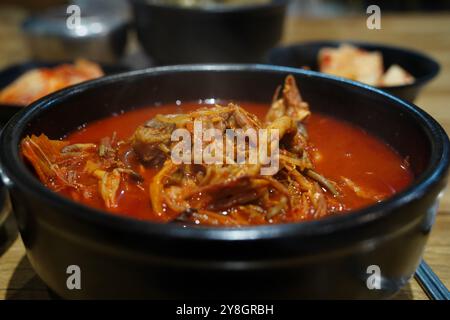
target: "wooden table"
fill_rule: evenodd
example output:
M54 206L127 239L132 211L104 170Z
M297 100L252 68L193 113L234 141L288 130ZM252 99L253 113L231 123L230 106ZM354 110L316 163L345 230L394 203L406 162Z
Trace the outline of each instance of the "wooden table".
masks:
M284 36L283 43L288 43L307 40L330 39L349 39L389 43L400 46L410 47L426 52L436 58L442 64L442 70L438 78L427 87L415 103L435 117L450 133L450 14L409 15L382 16L382 30L367 30L366 25L366 17L362 14L361 16L329 19L310 19L292 16L287 19ZM49 298L48 294L44 285L35 274L24 254L25 250L20 239L16 239L6 252L0 254L0 299ZM439 214L427 245L424 257L429 264L443 281L450 289L450 192L446 192L442 200ZM27 59L28 53L17 27L23 13L16 9L6 10L0 9L0 68ZM416 281L412 280L395 298L402 299L428 299Z

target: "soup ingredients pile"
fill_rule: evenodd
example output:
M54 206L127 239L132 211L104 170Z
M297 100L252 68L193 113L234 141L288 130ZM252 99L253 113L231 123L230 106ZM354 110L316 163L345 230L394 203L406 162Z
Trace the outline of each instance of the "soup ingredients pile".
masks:
M309 215L320 217L327 213L327 203L322 186L337 195L336 189L333 184L315 171L306 151L307 137L302 123L310 114L308 105L301 97L293 77L288 75L280 98L276 95L264 122L260 122L257 117L234 104L204 108L187 114L158 116L137 129L131 141L134 149L143 163L161 168L150 184L150 195L153 211L170 219L227 225L241 225L253 220L262 222L283 221L294 221ZM278 130L280 144L279 169L271 176L261 174L262 164L174 164L170 157L170 151L174 145L170 138L172 132L177 128L185 128L193 135L192 123L198 121L225 134L226 129L259 129Z
M264 117L260 113L259 117L234 103L218 105L201 106L191 111L167 114L157 114L120 139L114 134L98 140L94 139L78 140L76 144L67 139L51 140L44 134L25 137L21 143L22 154L35 171L40 180L45 186L74 200L119 214L125 213L132 208L147 213L142 218L160 222L190 225L235 226L293 222L320 218L334 213L348 211L342 201L345 193L349 192L362 199L368 199L372 202L379 201L388 195L361 186L348 178L332 181L316 170L313 159L321 156L310 143L305 123L311 115L308 103L304 101L293 76L287 76L283 86L277 88L271 105ZM227 130L265 129L269 132L277 130L279 143L278 166L269 174L262 174L262 169L268 165L259 159L255 162L224 162L218 163L178 162L173 159L173 152L179 141L171 139L175 130L182 129L194 140L196 122L202 122L204 129L215 129L225 139ZM263 142L259 136L257 140L247 139L243 149L247 158L251 145L259 145ZM201 141L203 149L208 148L213 141ZM238 154L239 144L234 144L232 154ZM192 158L195 153L195 149L189 149Z
M344 44L336 48L327 47L320 50L318 59L320 71L326 73L347 78L374 86L384 87L404 85L409 84L414 82L414 77L400 66L396 64L391 65L385 73L384 71L383 58L381 52L376 51L370 52L353 46L348 44Z
M21 106L25 106L38 99L46 95L71 85L103 76L103 72L100 66L95 63L83 59L79 59L73 64L65 64L59 65L53 68L40 68L31 70L25 73L5 88L0 91L0 103Z

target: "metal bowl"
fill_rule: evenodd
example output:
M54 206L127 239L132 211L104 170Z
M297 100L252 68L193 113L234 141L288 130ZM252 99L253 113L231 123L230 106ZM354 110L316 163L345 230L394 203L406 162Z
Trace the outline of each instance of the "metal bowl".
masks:
M115 63L123 55L127 39L128 27L127 15L119 13L114 10L101 10L97 7L87 6L81 9L81 16L80 23L69 27L67 22L68 16L66 12L67 7L59 7L50 9L44 12L32 15L26 19L22 25L23 30L34 59L41 61L54 61L71 60L82 57L105 63Z

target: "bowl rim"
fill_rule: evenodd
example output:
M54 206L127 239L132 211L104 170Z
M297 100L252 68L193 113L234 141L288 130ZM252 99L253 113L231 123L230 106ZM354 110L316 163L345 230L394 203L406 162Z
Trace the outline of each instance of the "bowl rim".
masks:
M223 13L227 13L246 12L258 10L265 10L277 8L281 8L287 6L290 0L270 0L265 3L259 3L244 5L216 6L203 7L199 6L185 7L172 4L164 4L156 2L145 0L129 0L134 5L144 5L150 8L158 8L163 9L174 12L199 13L210 14Z
M269 64L274 64L273 57L281 51L294 50L297 48L306 47L310 47L320 45L321 47L330 46L337 46L343 44L351 44L370 51L380 51L384 56L383 51L388 50L396 51L400 53L418 58L428 62L432 67L429 73L421 77L415 78L414 82L409 84L392 86L375 87L384 90L399 90L422 86L434 78L439 74L441 68L439 63L435 59L428 55L417 50L405 47L401 47L394 45L363 41L350 39L336 40L322 39L324 40L317 40L298 42L286 45L287 46L278 46L269 50L266 57ZM342 77L339 78L350 80L349 79Z
M379 89L360 83L316 72L286 67L251 64L221 64L217 65L187 65L156 67L107 76L82 83L56 92L40 99L18 113L7 123L0 136L0 142L3 146L0 151L0 174L6 186L21 189L61 209L61 214L68 215L75 220L120 232L132 231L141 235L168 237L181 239L229 241L262 239L266 240L282 237L305 237L321 235L345 230L378 220L390 214L396 209L421 198L445 177L449 165L450 153L450 143L446 133L436 120L418 107ZM341 215L333 216L317 220L284 224L240 227L240 228L193 226L187 227L175 224L165 224L116 215L78 203L62 196L44 186L27 167L19 153L20 138L29 121L53 106L73 97L86 90L95 89L107 84L130 78L156 77L160 75L181 72L244 72L290 74L317 78L321 80L357 88L363 91L373 93L395 103L422 125L430 143L430 159L427 167L407 188L379 203Z

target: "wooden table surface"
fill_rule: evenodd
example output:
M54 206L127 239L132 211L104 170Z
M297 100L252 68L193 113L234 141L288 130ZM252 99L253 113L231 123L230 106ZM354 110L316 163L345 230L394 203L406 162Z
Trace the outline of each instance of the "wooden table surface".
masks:
M299 41L325 39L347 39L380 42L413 48L426 52L438 60L442 67L441 72L437 79L427 86L415 103L428 112L442 124L446 131L450 133L450 14L430 14L382 15L382 30L367 30L366 25L366 17L362 14L361 16L326 19L318 19L290 16L287 20L283 40L285 44ZM25 251L19 236L6 251L0 249L0 299L18 299L35 298L44 299L49 298L48 293L44 285L34 272L25 256ZM446 286L450 288L450 191L447 191L442 199L438 216L426 248L424 258L442 280ZM18 29L18 24L25 14L18 9L5 9L0 7L0 68L28 59L29 55ZM415 280L411 280L408 285L394 298L401 299L428 299Z

